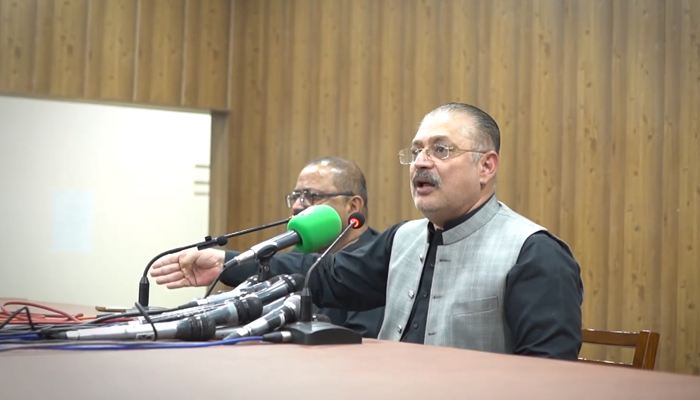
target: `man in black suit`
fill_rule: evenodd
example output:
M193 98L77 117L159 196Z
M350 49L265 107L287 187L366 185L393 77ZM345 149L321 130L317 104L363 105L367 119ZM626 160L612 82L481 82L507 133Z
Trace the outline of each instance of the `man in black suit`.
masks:
M296 214L313 205L325 204L334 208L341 218L343 230L347 227L349 214L360 210L369 221L367 205L368 198L365 178L363 173L355 163L339 157L330 156L313 160L304 167L299 175L294 190L286 196L287 205ZM200 271L195 280L184 276L176 282L168 283L167 288L208 285L213 281L224 263L240 253L235 251L225 251L208 249L201 251L187 251L162 258L152 265L153 277L170 271ZM377 338L383 321L384 307L359 312L328 308L319 309L314 304L314 314L326 314L333 324L346 327L359 333L366 338ZM335 246L331 251L352 251L372 242L379 234L366 223L362 228L350 230ZM243 282L222 274L221 282L234 288ZM307 269L301 267L304 263L300 263L299 274L306 274ZM315 257L318 255L310 254L302 257ZM317 253L321 253L326 249L320 249ZM216 274L209 277L212 272Z

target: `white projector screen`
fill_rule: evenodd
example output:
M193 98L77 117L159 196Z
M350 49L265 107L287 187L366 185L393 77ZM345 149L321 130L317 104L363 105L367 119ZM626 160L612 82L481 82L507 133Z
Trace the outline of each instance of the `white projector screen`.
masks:
M200 241L208 234L208 191L211 127L211 114L32 99L0 96L0 297L20 297L37 301L132 307L138 298L138 283L144 268L150 259L164 250ZM170 290L157 286L151 278L151 306L173 306L203 295L203 289Z

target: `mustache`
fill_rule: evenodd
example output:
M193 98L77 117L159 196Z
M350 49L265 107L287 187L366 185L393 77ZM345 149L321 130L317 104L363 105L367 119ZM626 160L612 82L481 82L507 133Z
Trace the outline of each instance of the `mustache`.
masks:
M431 174L428 170L421 169L417 170L413 176L412 181L413 186L417 186L417 180L420 179L428 180L429 183L433 185L437 188L441 188L441 179L436 175Z

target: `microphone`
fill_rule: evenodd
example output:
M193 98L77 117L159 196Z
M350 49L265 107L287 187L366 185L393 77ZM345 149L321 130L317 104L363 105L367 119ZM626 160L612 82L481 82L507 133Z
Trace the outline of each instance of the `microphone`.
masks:
M222 303L229 307L231 302L239 302L242 300L250 300L254 299L262 306L275 301L288 295L288 294L300 291L303 287L304 276L298 274L291 275L279 275L274 277L269 280L240 290L236 289L206 298L188 303L180 307L185 309L162 314L151 318L152 322L159 322L175 320L185 317L211 311L218 308L218 304ZM146 323L144 317L139 317L139 323ZM263 309L258 315L252 318L256 318L265 313ZM217 325L225 325L225 324L217 322Z
M276 335L275 336L281 335L279 339L266 339L270 334L263 334L263 341L276 342L287 342L291 341L291 333L282 329L271 333ZM241 328L238 326L230 326L226 327L217 328L214 338L216 340L222 340L226 337L231 334L235 331ZM321 314L314 314L312 320L326 322L330 323L330 319L327 315ZM267 312L262 313L267 314L272 311L276 309L281 307L282 303L280 305L271 309ZM286 300L287 298L283 299Z
M259 298L255 297L251 297L233 301L212 311L205 312L203 316L214 321L215 326L226 325L236 325L249 322L255 320L263 315L263 304Z
M348 226L343 231L335 240L312 265L306 274L304 286L301 293L301 311L299 321L286 328L291 332L291 341L295 343L311 345L326 344L347 344L362 343L362 335L350 329L332 324L333 323L322 321L312 321L312 308L313 304L311 291L309 287L309 279L312 271L319 265L322 260L341 239L352 229L357 229L361 227L365 224L365 216L359 212L352 212L348 219Z
M57 333L53 336L57 339L75 340L152 340L157 336L158 339L176 339L186 341L207 341L212 339L216 332L216 325L213 319L207 317L202 315L197 315L178 322L167 322L144 325L121 325L95 328L81 329L70 331Z
M259 298L255 297L240 299L234 299L221 305L207 305L185 309L177 312L167 313L151 317L151 322L156 323L178 320L196 315L203 315L213 320L217 326L244 323L251 321L263 315L263 305ZM148 324L144 317L138 317L138 324Z
M327 245L340 233L342 225L338 213L331 207L327 205L319 205L309 207L291 218L287 226L288 231L253 246L248 250L242 253L225 263L223 269L252 260L270 259L277 251L293 246L303 253L313 253Z
M201 306L223 302L241 297L244 295L256 292L268 288L281 279L281 276L275 276L266 281L246 286L242 284L230 291L224 292L207 297L198 300L194 300L179 307L177 307L182 309L185 308ZM257 276L255 276L255 277L257 281Z
M300 274L293 274L291 275L280 275L280 280L272 285L268 288L244 296L243 299L254 297L260 300L263 306L281 298L301 290L304 285L304 277Z
M138 303L145 307L148 307L150 290L150 284L147 276L151 267L157 260L166 255L173 254L190 248L197 247L198 251L216 246L225 246L229 238L231 238L245 234L268 228L284 224L291 220L291 217L268 224L259 226L213 238L210 236L205 236L205 241L165 251L159 254L149 261L145 268L141 279L139 285Z
M283 305L284 301L286 301L289 297L289 295L288 295L268 303L263 306L263 310L262 313L263 315L268 313L273 310Z
M271 332L287 323L294 322L299 319L300 311L300 299L299 295L292 295L286 300L282 306L276 309L252 322L242 327L236 329L223 339L226 340L252 336L259 336Z

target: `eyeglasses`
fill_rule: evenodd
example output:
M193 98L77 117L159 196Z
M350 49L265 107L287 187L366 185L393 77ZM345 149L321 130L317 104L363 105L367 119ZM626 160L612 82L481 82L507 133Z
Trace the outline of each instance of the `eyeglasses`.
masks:
M301 191L295 191L287 195L286 196L286 202L288 208L292 208L295 202L299 200L302 205L307 207L313 205L318 201L325 198L329 198L339 196L352 196L355 194L351 192L321 193L313 192L308 190Z
M456 147L442 144L435 144L428 148L419 148L415 147L403 149L399 152L399 162L403 165L410 165L414 163L421 152L425 152L426 156L432 161L434 159L444 160L456 157L467 152L472 152L484 154L484 151L474 150L460 149Z

